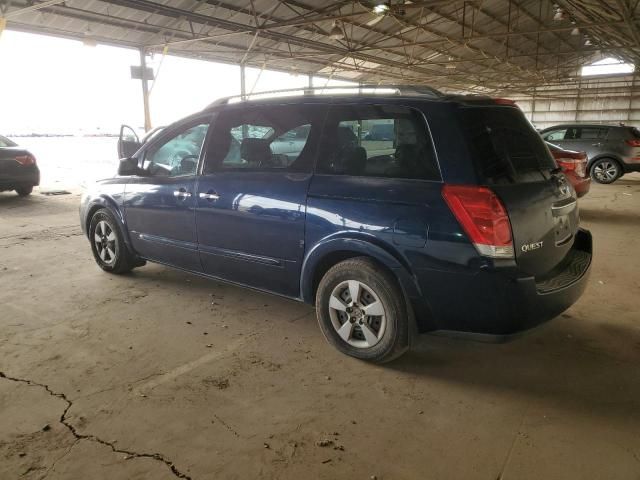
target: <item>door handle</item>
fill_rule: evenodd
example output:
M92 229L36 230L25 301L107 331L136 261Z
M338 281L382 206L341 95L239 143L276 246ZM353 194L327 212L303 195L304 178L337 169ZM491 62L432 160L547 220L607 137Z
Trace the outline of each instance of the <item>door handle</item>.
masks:
M173 195L179 199L182 200L184 199L192 196L191 192L187 192L186 189L182 188L180 188L180 189L173 192Z
M592 144L592 146L598 147L602 146L602 143L596 143Z
M217 200L221 197L218 194L212 191L210 191L206 193L199 193L199 198L205 199L211 201Z

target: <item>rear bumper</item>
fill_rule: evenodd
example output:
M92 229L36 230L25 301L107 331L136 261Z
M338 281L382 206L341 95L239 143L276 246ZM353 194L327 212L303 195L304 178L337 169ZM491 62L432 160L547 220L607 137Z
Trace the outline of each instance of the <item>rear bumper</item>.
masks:
M0 190L12 190L18 187L38 186L40 182L40 172L37 166L27 166L12 171L8 173L0 173Z
M591 182L591 178L587 176L588 177L582 177L572 173L570 174L565 174L567 178L571 184L574 188L578 197L582 197L587 194L590 188Z
M535 327L557 316L577 301L585 290L591 269L592 249L592 238L588 231L579 229L573 248L562 263L543 280L532 277L514 277L498 269L492 270L484 269L473 275L448 274L440 272L429 285L420 285L424 292L428 295L437 333L471 336L477 336L479 340L499 341Z

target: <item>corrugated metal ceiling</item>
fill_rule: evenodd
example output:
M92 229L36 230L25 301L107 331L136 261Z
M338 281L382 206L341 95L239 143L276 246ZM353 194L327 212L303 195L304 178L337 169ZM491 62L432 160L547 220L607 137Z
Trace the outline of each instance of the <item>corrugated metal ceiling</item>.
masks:
M635 62L640 54L640 37L635 16L639 2L635 0L544 1L538 0L380 1L234 0L111 0L77 0L38 2L30 0L0 0L8 21L7 28L79 38L91 38L101 42L159 52L167 46L170 53L192 57L302 73L316 73L371 83L422 83L453 90L482 91L491 90L525 92L536 86L570 82L576 78L580 66L605 55ZM332 39L329 35L336 24L342 32L343 39ZM381 3L389 7L384 14L373 13L374 6Z

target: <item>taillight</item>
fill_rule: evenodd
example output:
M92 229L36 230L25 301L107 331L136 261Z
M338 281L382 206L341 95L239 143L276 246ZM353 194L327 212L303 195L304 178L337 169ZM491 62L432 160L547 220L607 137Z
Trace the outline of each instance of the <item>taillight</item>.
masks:
M15 156L15 161L24 166L33 165L36 163L36 158L32 155L29 154L25 155Z
M555 160L561 168L565 171L571 171L575 172L578 176L585 177L586 175L586 163L587 163L585 158L580 159L572 158L559 158Z
M447 204L478 251L481 255L494 258L514 258L514 253L510 221L503 204L493 191L486 187L459 185L449 185L445 184L442 189L442 194Z
M640 139L629 139L625 141L629 146L636 147L640 147Z

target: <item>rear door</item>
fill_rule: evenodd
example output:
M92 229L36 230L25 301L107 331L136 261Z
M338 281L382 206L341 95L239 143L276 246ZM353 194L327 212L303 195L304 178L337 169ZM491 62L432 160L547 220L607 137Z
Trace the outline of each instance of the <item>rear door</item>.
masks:
M535 276L543 276L561 262L572 247L579 220L575 192L564 175L560 172L540 136L530 125L520 110L513 106L467 106L460 109L478 176L481 183L490 186L503 202L509 214L513 234L515 255L518 266L524 273Z
M580 127L578 130L577 140L574 142L572 150L586 152L588 158L592 158L602 152L607 148L608 134L609 129L605 127Z

